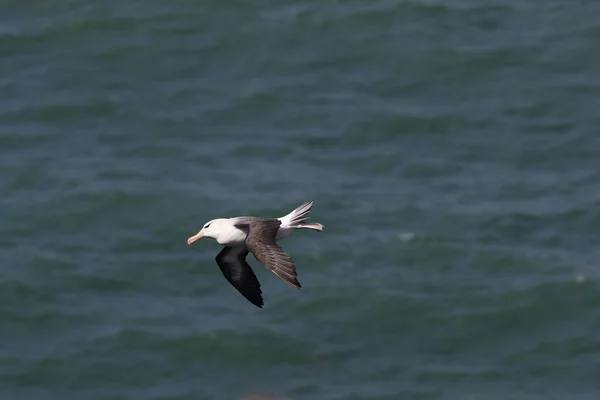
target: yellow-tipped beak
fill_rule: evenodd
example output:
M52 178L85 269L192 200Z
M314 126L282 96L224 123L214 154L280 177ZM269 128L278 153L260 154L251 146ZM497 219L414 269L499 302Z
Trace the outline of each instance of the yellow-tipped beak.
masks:
M204 237L204 234L202 229L198 234L195 235L190 237L187 241L187 244L190 245L194 242Z

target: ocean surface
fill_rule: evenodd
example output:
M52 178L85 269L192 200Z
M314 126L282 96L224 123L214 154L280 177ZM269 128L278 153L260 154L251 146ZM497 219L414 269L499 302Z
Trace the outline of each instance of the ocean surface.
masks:
M238 400L265 393L292 400L598 400L600 391L600 2L551 0L277 1L108 0L93 2L65 0L5 0L0 6L0 399ZM295 261L303 291L293 290L250 256L249 260L262 284L265 308L255 308L226 282L214 260L221 247L210 239L187 246L186 240L212 218L245 215L279 217L311 198L314 202L312 220L325 224L324 232L300 231L280 243Z

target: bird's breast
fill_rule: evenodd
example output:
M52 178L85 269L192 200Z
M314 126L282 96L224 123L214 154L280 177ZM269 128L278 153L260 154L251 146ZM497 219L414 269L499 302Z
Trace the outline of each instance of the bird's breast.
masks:
M228 231L222 234L218 237L217 242L222 245L226 245L234 247L243 245L246 239L247 235L246 233L236 228Z

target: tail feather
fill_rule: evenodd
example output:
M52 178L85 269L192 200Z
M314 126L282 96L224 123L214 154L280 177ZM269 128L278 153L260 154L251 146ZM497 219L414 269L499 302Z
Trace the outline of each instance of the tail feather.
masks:
M312 223L302 223L294 226L294 228L300 228L311 229L319 232L323 230L324 226L322 224L318 223L314 223L310 222Z
M290 213L279 219L283 222L281 223L292 228L299 228L312 229L318 231L323 231L323 225L319 223L307 222L310 217L310 213L313 205L313 201L309 200L299 206Z
M312 199L299 206L290 213L283 218L288 220L288 224L291 226L299 224L309 219L309 216L313 203Z

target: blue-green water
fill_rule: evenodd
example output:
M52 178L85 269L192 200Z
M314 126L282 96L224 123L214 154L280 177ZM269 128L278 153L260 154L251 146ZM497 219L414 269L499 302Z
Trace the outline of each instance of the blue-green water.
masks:
M0 5L0 399L236 399L266 391L294 400L425 399L478 400L599 399L600 391L600 3L591 1L315 1L107 1L97 2L7 0ZM264 290L265 309L254 308L227 283L213 260L221 247L207 240L188 248L185 240L211 218L241 215L282 216L307 199L314 199L313 219L326 225L323 233L299 232L281 244L295 260L303 291L290 288L250 257Z

